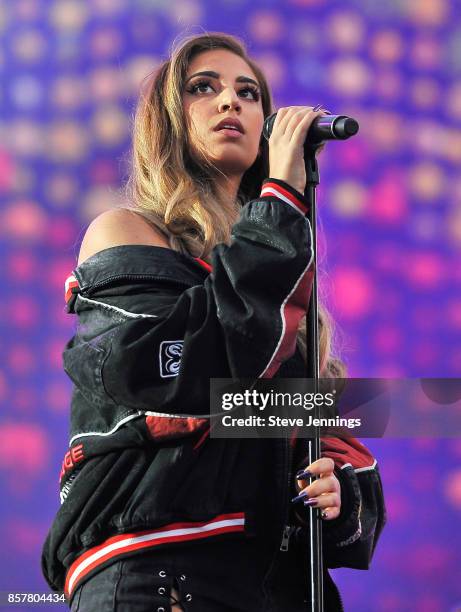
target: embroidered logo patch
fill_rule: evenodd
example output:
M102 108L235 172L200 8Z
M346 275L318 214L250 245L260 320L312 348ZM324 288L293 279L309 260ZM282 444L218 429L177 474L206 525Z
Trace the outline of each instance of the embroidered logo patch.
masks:
M179 372L180 362L183 346L183 340L177 340L175 341L162 341L160 345L159 357L160 365L160 376L163 378L177 376Z

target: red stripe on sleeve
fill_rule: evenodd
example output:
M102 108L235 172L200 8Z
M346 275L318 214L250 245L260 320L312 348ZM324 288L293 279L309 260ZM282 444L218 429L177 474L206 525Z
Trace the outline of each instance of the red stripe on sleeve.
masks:
M350 463L354 469L372 468L374 463L374 458L368 448L356 438L352 437L348 437L344 439L336 437L321 437L321 455L329 457L333 459L336 466L340 468L347 463Z
M281 186L275 183L268 182L263 185L261 192L261 197L273 195L295 207L297 209L303 214L306 214L308 210L307 206L300 200L287 190Z
M296 288L283 306L281 314L284 320L284 332L279 344L268 365L260 377L265 378L272 378L285 360L292 356L296 348L296 341L298 328L300 320L306 313L312 289L312 283L314 272L312 266L306 268Z
M79 287L78 281L74 275L69 275L71 276L68 276L65 282L65 302L68 303L72 296L72 288L77 287Z

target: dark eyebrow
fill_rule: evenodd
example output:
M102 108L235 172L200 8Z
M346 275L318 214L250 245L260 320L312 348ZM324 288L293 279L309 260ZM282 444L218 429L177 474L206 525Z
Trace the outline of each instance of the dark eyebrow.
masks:
M194 74L187 78L186 83L191 79L196 76L207 76L218 79L220 75L217 73L213 71L203 71L195 73ZM245 83L247 82L252 83L258 87L259 87L259 84L253 79L249 77L244 76L240 76L235 79L235 81L240 83L241 82Z

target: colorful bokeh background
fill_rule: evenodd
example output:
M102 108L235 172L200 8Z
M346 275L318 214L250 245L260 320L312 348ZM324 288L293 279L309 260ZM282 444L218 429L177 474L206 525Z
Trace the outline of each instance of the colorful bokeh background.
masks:
M75 266L83 232L93 217L119 203L127 176L132 118L141 80L165 58L174 39L183 35L215 30L240 35L269 77L277 106L321 103L331 111L356 117L361 133L346 143L330 143L320 157L321 184L318 191L320 296L337 322L336 347L354 377L459 377L461 360L461 15L459 2L444 0L330 0L5 0L0 3L0 198L0 247L2 278L0 361L0 542L0 591L41 592L47 589L38 564L42 542L59 504L58 473L66 449L71 385L62 369L61 352L74 331L75 319L65 313L64 280ZM333 570L348 612L432 612L461 610L461 439L442 439L364 440L380 462L389 519L369 572L346 569Z

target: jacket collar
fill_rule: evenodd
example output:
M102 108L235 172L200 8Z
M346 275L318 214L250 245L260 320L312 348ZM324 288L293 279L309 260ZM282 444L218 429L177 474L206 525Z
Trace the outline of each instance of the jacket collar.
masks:
M174 280L193 286L197 284L202 284L209 274L208 265L197 258L166 248L148 245L121 245L102 250L87 259L74 269L74 273L81 291L104 282L133 275L144 275Z

